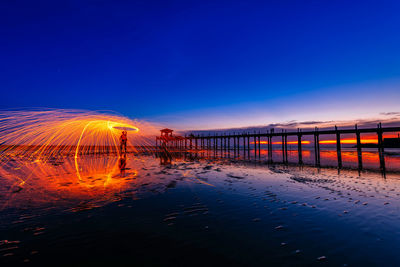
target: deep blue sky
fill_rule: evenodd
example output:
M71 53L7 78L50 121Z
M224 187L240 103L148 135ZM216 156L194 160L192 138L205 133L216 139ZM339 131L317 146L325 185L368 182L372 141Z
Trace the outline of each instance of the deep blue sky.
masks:
M396 111L400 97L400 1L302 1L58 1L25 1L3 0L0 4L0 86L2 108L38 107L112 110L133 118L142 118L169 124L179 128L225 127L297 120L334 119L349 119Z

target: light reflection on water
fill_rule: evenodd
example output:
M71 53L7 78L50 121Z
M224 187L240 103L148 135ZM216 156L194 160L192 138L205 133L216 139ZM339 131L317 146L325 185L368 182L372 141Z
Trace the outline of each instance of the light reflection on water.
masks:
M126 156L119 158L113 156L86 156L78 159L76 166L74 158L69 157L54 159L45 162L41 161L31 161L24 159L15 159L0 166L0 177L2 177L2 194L10 196L9 199L5 198L0 201L1 208L25 206L28 201L30 206L47 202L57 204L64 202L106 202L115 197L115 193L120 192L135 186L135 180L138 173L133 160L128 166Z
M72 158L65 158L45 163L25 160L11 161L1 168L0 261L8 264L21 263L26 260L38 264L54 262L67 265L79 263L125 265L129 264L146 265L172 265L205 264L210 261L216 264L247 265L310 265L319 264L318 257L325 256L327 264L335 265L397 265L400 261L396 251L400 248L400 241L397 236L400 231L400 177L398 173L388 173L385 179L379 173L342 170L339 175L336 169L301 166L267 165L262 162L234 160L227 158L202 158L196 153L173 153L166 155L148 156L128 154L126 159L109 155L80 157L78 173ZM304 160L314 157L304 151Z
M207 150L193 151L191 152L196 153L203 157L217 157L237 158L245 160L253 160L268 161L268 150L262 148L260 152L252 147L250 150L239 149L239 153L232 150L227 151L218 149L219 150ZM364 169L379 170L380 168L380 161L377 149L369 148L362 148L362 164ZM320 165L323 167L338 167L338 159L336 149L329 147L321 147L320 156ZM386 171L400 171L400 149L391 149L385 148L385 165ZM344 147L341 152L343 167L358 169L358 157L357 150L354 148ZM304 164L311 165L315 165L315 154L313 148L307 147L303 147L302 154L302 160ZM288 153L288 162L296 164L299 162L299 154L296 148L289 146ZM282 148L273 146L272 161L278 163L283 162Z

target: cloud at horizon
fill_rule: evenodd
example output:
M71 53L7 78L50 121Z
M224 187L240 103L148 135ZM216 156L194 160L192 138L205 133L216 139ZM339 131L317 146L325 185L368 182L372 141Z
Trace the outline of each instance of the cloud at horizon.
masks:
M244 133L263 132L273 129L277 131L283 130L292 131L296 131L297 129L306 130L312 130L316 127L321 130L334 128L336 125L340 129L347 129L354 128L357 123L357 128L371 128L376 127L381 122L383 127L398 127L400 124L400 112L387 112L391 113L379 118L371 119L343 120L339 121L297 121L295 120L286 122L278 123L274 123L263 125L257 125L241 127L231 128L223 128L211 129L197 130L177 131L181 134L186 134L193 133L197 134L230 133Z

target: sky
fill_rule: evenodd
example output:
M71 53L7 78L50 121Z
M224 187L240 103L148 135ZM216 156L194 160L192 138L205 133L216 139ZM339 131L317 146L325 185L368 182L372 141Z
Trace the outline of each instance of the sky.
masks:
M32 1L4 0L0 3L0 109L29 108L53 108L115 111L128 117L158 123L171 128L196 130L268 125L268 124L316 121L345 121L390 119L395 112L399 112L400 86L400 1L168 1Z

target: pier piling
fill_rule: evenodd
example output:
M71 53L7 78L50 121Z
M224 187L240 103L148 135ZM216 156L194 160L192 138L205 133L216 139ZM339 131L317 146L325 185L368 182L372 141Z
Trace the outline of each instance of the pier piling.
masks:
M341 145L340 134L336 125L335 124L336 140L336 144L337 156L338 164L338 168L342 168L342 162L341 149Z
M298 162L300 165L303 164L302 155L302 136L301 131L302 130L298 129L298 136L297 134L298 140Z
M282 153L282 162L287 164L289 160L289 156L288 139L290 136L297 137L297 143L298 163L303 165L303 145L302 140L303 136L309 136L312 141L313 138L314 152L314 161L315 165L320 166L321 162L320 157L320 135L335 135L338 169L342 168L342 152L341 141L342 135L351 134L355 134L358 163L358 169L363 169L362 154L362 149L363 145L361 139L361 134L377 134L378 142L376 146L372 145L378 149L379 159L379 166L383 171L385 168L385 143L383 138L383 134L389 132L400 132L400 127L383 127L380 122L376 128L370 128L360 129L356 124L354 128L340 129L336 126L333 130L320 130L316 127L312 130L303 131L299 128L297 131L289 132L283 130L275 133L273 128L264 132L247 132L215 134L210 134L206 136L202 134L190 134L180 138L175 138L171 135L166 139L162 136L156 138L156 146L162 149L177 149L214 150L214 155L230 153L232 149L235 157L241 157L241 151L243 151L243 157L250 159L251 149L254 148L254 157L261 159L261 154L263 149L267 149L267 159L268 163L273 163L273 137L279 137L282 141L281 145ZM263 139L266 140L267 147L262 149L261 144ZM251 146L251 141L254 141L254 146Z

